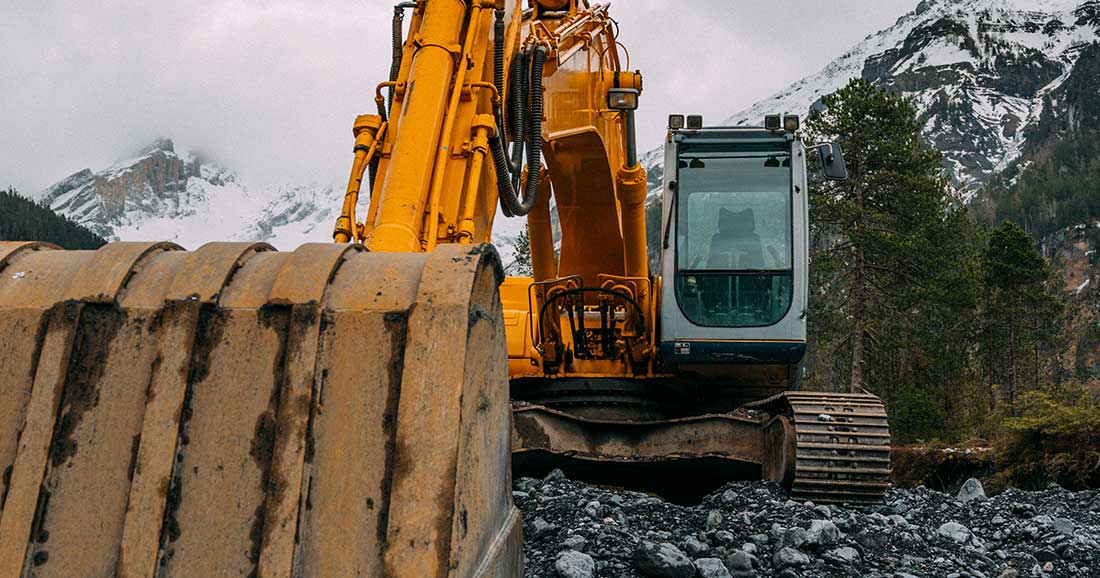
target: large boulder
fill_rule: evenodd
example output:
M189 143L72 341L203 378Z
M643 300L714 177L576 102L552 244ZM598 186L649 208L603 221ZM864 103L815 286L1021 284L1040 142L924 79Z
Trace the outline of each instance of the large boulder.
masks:
M656 578L692 578L696 572L695 566L685 554L673 545L668 543L657 543L643 540L634 551L633 560L635 565L643 574Z
M554 566L557 573L560 578L593 578L595 571L595 563L591 556L574 550L566 550L559 553L556 558Z
M981 482L973 477L964 482L957 495L958 502L967 503L979 501L984 501L988 499Z

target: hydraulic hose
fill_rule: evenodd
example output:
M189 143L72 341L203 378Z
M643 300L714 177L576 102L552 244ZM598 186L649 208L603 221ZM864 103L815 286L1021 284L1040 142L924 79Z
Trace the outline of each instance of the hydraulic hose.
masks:
M404 10L400 4L394 7L394 12L392 22L392 57L391 68L389 78L391 82L396 81L398 75L402 64L402 38ZM395 88L391 85L388 90L388 109L392 111L392 104L394 96Z
M504 199L516 197L515 192L519 188L520 172L522 168L524 139L523 129L524 123L524 107L526 100L526 88L523 81L526 73L526 60L528 53L520 51L513 59L509 81L507 108L509 122L506 127L502 119L498 119L497 138L490 140L490 151L494 158L494 166L498 179L498 190L501 201L501 209L506 217L515 217L510 206ZM502 166L496 162L495 144L499 144L504 161ZM507 181L501 184L500 180ZM503 70L501 76L503 81Z
M510 210L519 204L516 198L516 192L511 179L510 166L499 130L489 141L491 154L493 159L494 168L497 178L498 195L502 212L507 217L516 216L516 212Z
M525 148L527 153L528 167L527 187L521 201L518 194L520 170L510 173L512 165L509 161L500 130L489 143L497 176L498 190L502 211L507 216L525 216L535 206L538 196L538 185L541 174L541 138L543 105L542 90L542 73L547 51L539 46L531 54L530 81L525 83L526 71L519 75L521 87L528 89L512 93L520 92L519 103L514 100L513 118L519 120L512 128L521 127L526 130L514 130L514 135L520 137L514 142L513 161L514 165L521 165ZM527 93L530 111L524 111L522 93ZM515 65L521 66L525 59L519 59Z
M513 188L518 189L522 167L524 147L526 139L526 119L525 108L528 102L529 88L527 62L530 56L529 52L522 52L517 55L513 64L511 95L510 101L512 109L511 120L511 142L512 150L510 166Z
M390 82L395 82L398 77L402 63L403 45L403 22L405 9L418 7L416 2L400 2L394 6L394 12L392 22L392 42L391 47L392 53L391 68L389 78ZM392 103L394 98L395 86L390 86L388 90L388 109L392 109Z
M380 155L374 155L371 160L368 166L368 181L369 191L373 194L374 187L376 180L379 164ZM376 99L376 103L379 116L384 123L388 120L387 109L385 104L380 99Z
M532 61L530 101L531 105L528 138L528 172L525 196L524 194L525 205L529 198L532 207L537 196L541 170L542 129L543 107L542 74L547 52L543 47L537 47L533 54Z

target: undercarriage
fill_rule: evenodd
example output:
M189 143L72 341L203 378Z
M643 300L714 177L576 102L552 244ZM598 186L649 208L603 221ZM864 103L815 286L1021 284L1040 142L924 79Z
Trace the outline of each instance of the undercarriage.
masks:
M558 380L514 380L512 386L512 440L514 476L538 476L560 467L572 478L624 488L651 491L675 501L690 503L734 480L767 479L790 489L792 499L820 503L876 503L889 485L890 436L882 401L873 395L806 392L784 392L756 402L727 398L730 408L691 414L691 397L669 383L596 379L562 379Z

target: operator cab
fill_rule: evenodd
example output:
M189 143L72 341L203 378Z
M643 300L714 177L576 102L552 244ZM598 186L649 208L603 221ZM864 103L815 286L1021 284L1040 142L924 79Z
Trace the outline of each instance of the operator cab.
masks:
M671 121L665 152L661 273L663 279L660 335L662 364L680 372L734 365L769 365L795 369L806 351L806 314L808 286L808 216L806 150L799 136L797 118L788 116L783 124L769 117L767 128L703 128L697 116L691 123ZM837 175L843 163L838 146L825 144L826 174Z

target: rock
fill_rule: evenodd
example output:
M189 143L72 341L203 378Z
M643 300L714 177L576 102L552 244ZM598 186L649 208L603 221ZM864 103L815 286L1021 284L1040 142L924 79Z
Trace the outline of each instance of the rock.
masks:
M590 517L594 519L602 519L604 511L603 505L598 501L594 500L587 503L584 508L584 512Z
M1059 559L1058 555L1054 552L1048 549L1040 549L1034 553L1034 557L1041 562L1049 562Z
M654 578L692 578L696 570L691 560L681 551L671 544L642 541L634 551L633 558L634 565L643 573Z
M906 528L910 525L908 521L905 517L897 514L894 514L887 517L888 520L894 525L900 528Z
M531 523L532 535L533 538L538 539L552 534L558 531L559 527L546 521L545 519L538 517Z
M566 550L559 553L555 560L554 567L558 575L562 578L593 578L595 571L595 563L592 557L586 554L573 550Z
M755 575L754 569L754 558L750 553L739 550L733 552L724 559L725 565L731 573L734 578L753 576Z
M1001 572L998 576L998 578L1019 578L1019 572L1013 568L1007 568Z
M733 578L725 566L722 561L716 558L701 558L695 562L696 567L699 578Z
M738 497L737 493L731 490L726 490L722 493L721 498L722 502L726 504L730 504L736 501Z
M709 550L709 546L692 536L688 536L683 543L683 551L692 558L699 558Z
M784 568L794 566L802 566L810 563L810 559L808 555L792 547L782 547L773 554L773 565L779 568Z
M970 478L964 482L957 495L958 502L966 503L988 500L988 498L980 481L974 478Z
M1025 492L1010 489L985 501L963 506L954 495L926 489L888 489L883 504L854 508L825 506L797 503L797 507L785 508L786 493L769 482L734 482L690 507L652 496L591 486L567 479L552 483L520 478L512 490L530 495L515 499L524 516L524 550L528 578L558 578L574 570L584 577L587 568L568 552L588 555L595 565L590 578L757 578L787 576L816 578L917 576L921 577L998 578L1009 568L1016 570L1003 578L1100 578L1100 524L1088 508L1098 493L1054 489ZM727 505L721 498L730 491L737 499ZM603 517L591 517L598 507ZM629 527L616 522L629 519Z
M860 557L859 552L853 547L846 546L831 550L825 554L825 558L830 561L842 565L850 565L859 561Z
M567 549L580 552L584 552L587 548L587 540L582 536L574 534L562 541L562 546Z
M885 546L890 541L890 536L885 532L868 529L860 531L855 537L856 542L860 544L865 550L877 551Z
M808 535L807 531L799 527L789 528L785 533L783 533L779 541L779 547L790 547L795 549L799 549L807 543L808 539Z
M1065 518L1055 518L1052 523L1055 531L1064 536L1073 536L1075 531L1075 525L1072 520Z
M723 518L721 514L717 509L709 511L705 522L707 529L715 530L721 526Z
M973 535L971 531L966 527L956 522L948 522L943 524L938 528L937 533L942 537L950 539L960 544L964 544L970 541Z
M567 479L564 473L561 469L554 469L546 475L543 479L544 482L553 482L562 481Z
M816 548L832 546L837 543L840 537L840 532L836 525L830 520L812 520L810 529L806 533L806 545Z
M528 478L523 478L515 482L515 489L524 493L529 493L536 489L539 485L539 480Z

